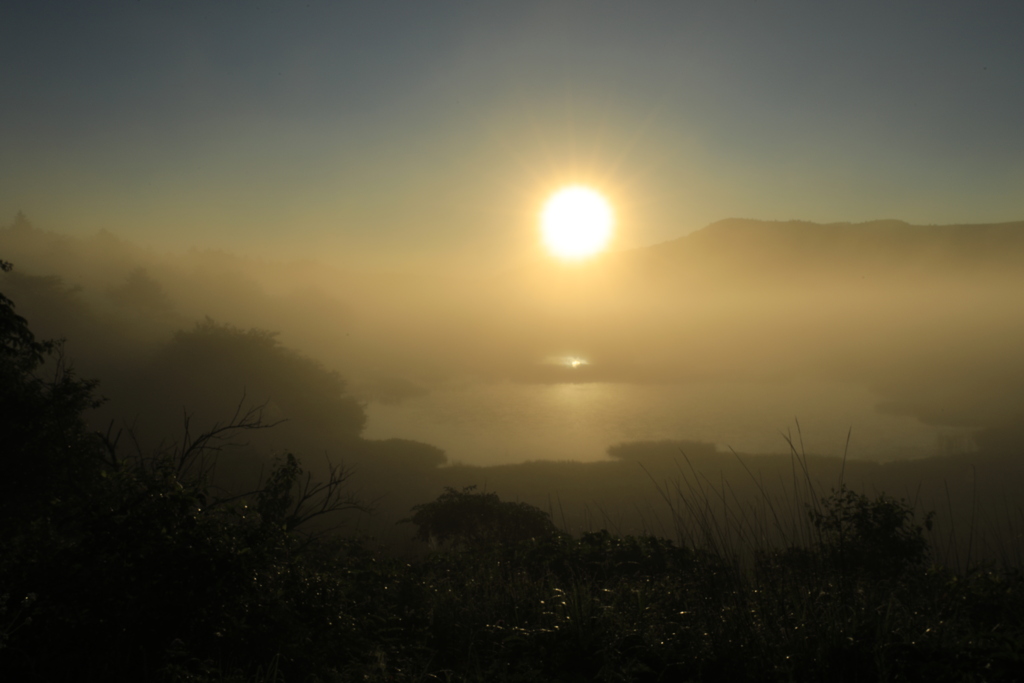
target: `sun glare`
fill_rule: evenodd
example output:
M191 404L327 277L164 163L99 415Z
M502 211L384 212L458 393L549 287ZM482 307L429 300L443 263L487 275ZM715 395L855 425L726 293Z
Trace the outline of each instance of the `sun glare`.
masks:
M614 220L612 209L606 199L595 190L582 186L570 186L557 191L546 203L541 215L541 226L544 243L551 252L560 257L568 259L581 259L597 253L606 247L611 237Z

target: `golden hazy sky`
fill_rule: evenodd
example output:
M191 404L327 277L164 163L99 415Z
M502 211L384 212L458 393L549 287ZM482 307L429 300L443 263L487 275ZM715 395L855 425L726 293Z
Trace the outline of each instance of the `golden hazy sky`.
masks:
M1024 8L1020 3L622 2L258 2L6 2L1 10L0 215L5 223L20 209L42 228L89 233L102 228L148 242L349 252L425 256L459 252L491 257L529 252L537 242L535 224L543 199L560 184L585 183L601 189L616 206L619 246L647 244L675 237L727 216L852 222L892 216L916 223L993 222L1024 216L1024 60L1021 56Z

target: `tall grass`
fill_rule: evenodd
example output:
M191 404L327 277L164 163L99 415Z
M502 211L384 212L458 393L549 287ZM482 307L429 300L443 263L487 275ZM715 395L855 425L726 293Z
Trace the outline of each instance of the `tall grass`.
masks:
M648 470L653 487L672 520L674 539L615 535L602 531L537 540L514 547L466 549L435 554L418 568L429 595L431 647L448 680L641 680L921 681L1020 680L1024 659L1024 590L1017 520L1006 515L995 520L996 534L981 532L983 519L976 505L966 537L932 523L936 515L919 509L918 501L854 492L844 479L846 454L838 478L827 489L812 473L798 424L795 437L787 436L791 459L790 479L776 483L774 496L762 479L734 452L759 494L754 498L741 496L724 476L715 481L698 470L682 451L673 476L659 480Z
M782 435L788 449L790 467L789 478L778 475L778 481L766 482L762 471L752 469L744 457L730 449L731 454L754 489L754 496L740 492L721 470L716 481L697 468L683 448L673 461L674 473L654 472L639 462L667 515L669 535L681 545L714 553L739 568L749 569L757 556L780 548L809 550L823 546L823 506L849 493L845 477L850 437L848 433L838 475L833 482L823 484L804 448L800 424L796 421L796 432ZM1008 568L1024 567L1024 509L1004 495L999 504L982 505L975 486L966 509L955 508L947 482L943 482L944 496L933 502L934 509L927 509L920 497L920 485L913 496L896 498L880 491L873 500L876 508L887 505L901 509L909 525L918 520L928 547L929 560L960 573L992 565Z
M915 510L913 503L881 494L871 497L849 490L841 472L833 487L823 491L810 469L798 435L791 440L792 471L784 496L772 496L751 469L745 468L762 496L746 503L723 478L716 482L699 473L683 452L674 478L651 482L673 519L676 538L619 537L605 531L537 540L514 548L481 548L436 554L420 568L430 599L432 645L450 680L775 680L780 681L1019 680L1024 653L1024 583L1019 564L994 565L976 560L981 534L969 536L959 565L937 556L932 516ZM961 549L963 541L953 536L952 545Z

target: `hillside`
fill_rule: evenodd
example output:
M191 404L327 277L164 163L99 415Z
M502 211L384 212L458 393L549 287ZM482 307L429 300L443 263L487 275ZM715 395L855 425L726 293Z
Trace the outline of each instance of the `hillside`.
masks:
M772 280L781 283L824 277L832 281L925 278L1016 276L1024 274L1024 221L990 224L914 225L898 220L878 220L861 223L815 223L804 221L768 221L734 218L718 221L686 236L622 255L622 261L658 275L671 271L683 277Z

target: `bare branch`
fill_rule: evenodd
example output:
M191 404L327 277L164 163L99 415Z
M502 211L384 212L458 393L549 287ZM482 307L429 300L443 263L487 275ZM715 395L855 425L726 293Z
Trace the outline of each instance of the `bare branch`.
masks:
M265 404L245 407L246 396L244 392L232 416L227 422L214 424L211 428L195 437L191 437L191 414L185 413L183 420L184 434L176 456L176 472L180 475L189 475L203 477L209 474L212 464L208 456L225 448L246 445L245 442L231 441L235 436L242 432L269 429L285 421L265 422L263 416Z
M342 465L333 463L327 457L328 475L324 481L314 481L311 473L306 473L299 486L296 499L285 524L290 531L316 518L342 511L352 511L369 512L371 508L356 497L354 493L346 490L345 485L353 474L353 470Z

